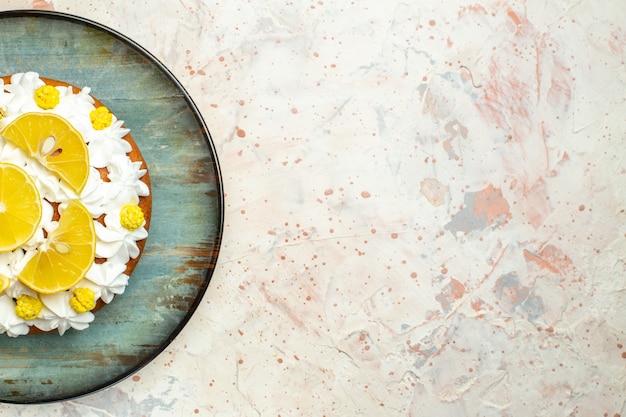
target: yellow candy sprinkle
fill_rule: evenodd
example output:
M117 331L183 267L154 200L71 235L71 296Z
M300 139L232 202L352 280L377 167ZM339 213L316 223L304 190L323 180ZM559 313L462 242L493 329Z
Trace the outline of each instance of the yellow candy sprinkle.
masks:
M45 85L40 87L35 90L34 97L36 104L41 108L45 110L52 109L58 105L60 100L60 92L54 87L49 85Z
M122 207L120 214L120 223L122 226L130 231L132 231L142 226L145 220L143 211L139 206L131 204Z
M32 297L28 295L23 294L17 299L16 304L15 311L18 317L20 317L25 320L32 320L36 319L39 315L43 307L43 303L37 298Z
M94 129L98 130L102 130L108 127L112 124L113 119L112 118L112 114L106 106L101 106L90 112L90 120Z
M81 287L74 290L73 296L69 302L70 306L78 313L84 313L93 309L96 305L94 292L88 288Z

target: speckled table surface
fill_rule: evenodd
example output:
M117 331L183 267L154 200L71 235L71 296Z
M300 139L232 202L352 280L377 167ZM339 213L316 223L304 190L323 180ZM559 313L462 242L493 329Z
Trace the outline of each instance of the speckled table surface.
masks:
M0 416L267 416L617 416L626 414L626 190L624 186L626 130L625 3L621 0L384 1L134 1L78 2L66 0L0 1L4 9L27 8L49 9L81 16L115 29L143 46L169 68L193 98L210 130L220 160L225 198L224 236L215 274L201 304L185 328L160 355L128 378L104 390L72 400L41 405L0 405Z

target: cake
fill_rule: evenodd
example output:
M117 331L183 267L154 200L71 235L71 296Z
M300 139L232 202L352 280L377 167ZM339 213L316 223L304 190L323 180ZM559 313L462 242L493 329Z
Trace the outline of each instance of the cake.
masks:
M148 233L151 213L150 181L146 164L137 145L122 121L90 93L87 87L80 89L63 82L41 77L34 71L1 78L0 100L0 333L13 337L38 333L57 333L62 336L68 329L85 330L95 318L94 313L123 293L142 253Z

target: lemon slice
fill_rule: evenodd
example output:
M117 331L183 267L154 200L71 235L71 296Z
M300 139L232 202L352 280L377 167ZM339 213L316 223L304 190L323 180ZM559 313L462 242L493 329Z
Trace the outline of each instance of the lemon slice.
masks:
M89 156L87 147L83 137L67 120L60 116L50 113L33 113L24 113L9 123L0 133L8 140L12 142L30 156L39 160L44 166L67 184L74 191L80 195L87 182L89 171Z
M83 204L75 200L70 202L66 208L60 215L58 228L50 233L43 244L18 275L18 279L28 287L42 294L51 294L66 290L72 287L84 278L94 261L96 236L93 218Z
M22 168L10 163L0 162L0 252L11 251L19 247L31 239L39 226L42 215L42 205L40 196L35 184L31 178Z
M0 294L2 293L10 287L11 282L10 278L2 274L0 274Z

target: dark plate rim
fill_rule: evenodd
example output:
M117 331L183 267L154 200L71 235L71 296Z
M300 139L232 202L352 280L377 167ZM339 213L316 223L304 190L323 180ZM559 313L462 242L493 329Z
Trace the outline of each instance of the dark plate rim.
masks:
M149 355L130 369L100 384L69 395L62 394L45 398L29 398L20 400L0 398L0 403L15 404L41 404L65 401L93 394L117 384L140 370L159 356L172 342L180 333L191 318L202 300L210 284L220 251L224 227L224 200L222 176L216 149L208 128L198 108L189 94L183 86L168 68L155 56L135 41L115 30L97 22L83 17L68 13L56 11L26 9L0 11L0 19L9 18L35 17L62 20L72 23L81 24L106 33L122 42L144 56L173 83L182 94L194 117L200 126L207 145L212 156L215 173L217 190L217 202L219 218L215 248L212 254L211 267L207 270L204 283L187 313L168 337Z

